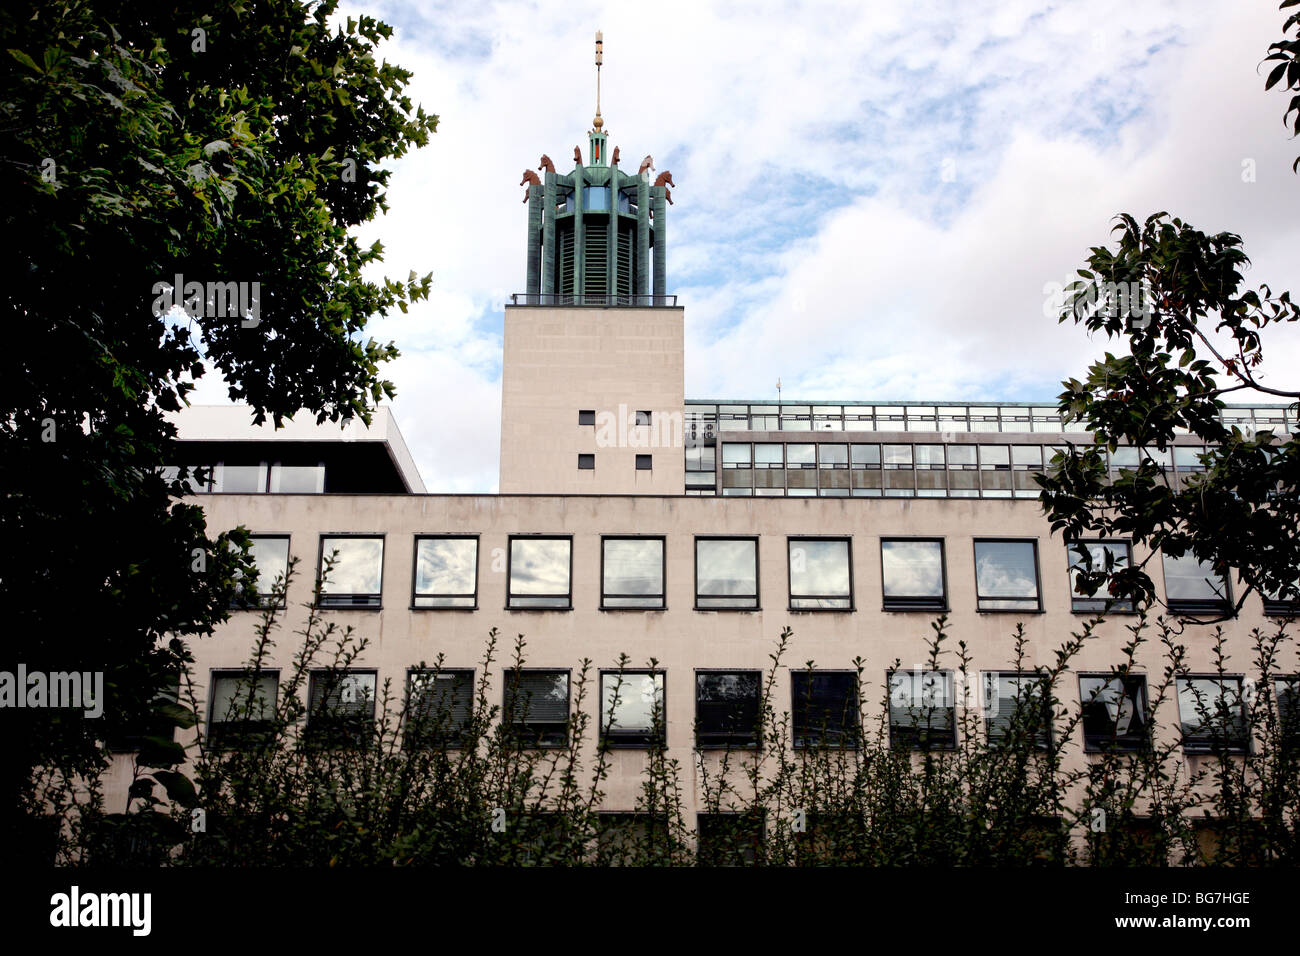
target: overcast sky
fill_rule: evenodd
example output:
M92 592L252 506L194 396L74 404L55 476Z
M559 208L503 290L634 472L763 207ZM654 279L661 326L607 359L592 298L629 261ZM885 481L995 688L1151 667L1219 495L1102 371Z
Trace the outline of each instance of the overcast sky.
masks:
M649 153L677 182L668 216L668 282L686 316L686 393L689 398L771 399L779 377L785 398L815 400L1051 400L1105 345L1045 315L1045 285L1068 282L1093 245L1106 243L1115 213L1170 211L1205 231L1235 230L1255 264L1247 281L1300 291L1300 180L1289 169L1300 148L1281 123L1287 95L1264 92L1259 63L1282 26L1277 0L1001 0L772 3L410 2L353 5L396 28L382 54L415 72L409 95L441 119L429 145L394 164L388 214L361 231L363 241L383 240L388 276L433 272L432 300L371 326L375 338L395 341L404 354L385 373L397 384L396 417L430 491L494 491L497 486L503 301L524 288L526 209L519 177L547 152L563 173L572 168L572 146L585 144L594 109L593 32L603 29L602 113L628 167ZM1265 369L1281 382L1300 365L1300 344L1291 336L1268 349ZM220 385L208 377L196 400L219 400Z

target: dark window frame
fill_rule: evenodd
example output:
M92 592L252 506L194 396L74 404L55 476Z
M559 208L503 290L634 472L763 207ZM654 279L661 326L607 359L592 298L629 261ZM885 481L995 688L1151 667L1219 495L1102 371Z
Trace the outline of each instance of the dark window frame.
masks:
M373 667L348 667L344 668L314 668L309 671L307 694L306 722L303 731L303 740L310 746L327 749L361 749L370 745L374 736L377 705L380 688L378 669ZM334 674L340 677L354 675L374 675L373 694L369 701L369 716L318 714L313 706L314 693L317 681L327 674ZM350 721L362 726L353 732L342 728ZM368 730L361 729L366 723L370 724Z
M647 427L652 425L653 417L653 410L635 410L634 415L634 427Z
M1046 752L1055 749L1055 730L1050 687L1045 683L1049 673L1043 669L1025 671L993 670L980 672L981 679L985 681L984 687L987 688L987 675L996 675L999 682L1004 678L1022 681L1027 678L1042 681L1044 697L1039 704L1042 710L1043 735L1034 741L1035 750ZM994 719L987 714L987 700L985 706L984 726L987 743L995 745L1004 739L1002 734L993 734Z
M717 867L760 866L764 859L767 834L766 815L763 808L737 811L698 812L696 816L696 858L700 866ZM737 841L731 845L724 845L732 840Z
M923 536L891 536L880 538L880 577L882 601L882 611L893 612L915 612L949 611L949 590L947 586L946 540L941 537ZM885 544L893 542L937 543L939 548L942 595L938 597L928 596L891 596L886 593L885 584Z
M958 719L956 701L955 682L952 669L940 668L932 670L927 668L899 668L886 671L887 713L891 748L918 752L937 751L955 751L958 746ZM942 709L950 711L948 732L942 740L931 734L932 726L927 723L925 740L921 740L922 735L919 728L904 728L895 724L892 682L895 674L918 675L941 674L945 682L945 695L952 697L952 702ZM906 740L902 738L912 735L900 733L905 729L913 731L917 740Z
M473 720L477 689L475 668L449 667L425 667L413 666L406 669L406 703L402 731L402 750L433 749L439 746L444 746L448 749L461 749L464 744L464 734L469 724ZM469 713L463 725L453 730L442 732L441 738L422 743L417 739L413 739L418 729L412 727L412 691L414 678L423 675L431 675L435 677L449 673L458 677L468 677L469 699Z
M263 610L273 606L270 600L274 593L258 591L257 596L257 603L251 604L240 600L237 595L231 606L231 610ZM251 540L261 539L265 540L272 539L285 541L285 572L287 576L289 562L292 558L291 543L291 534L273 533L269 534L253 533L249 536ZM287 589L278 605L273 605L279 609L287 609ZM259 578L262 570L259 569Z
M764 687L764 673L761 669L743 668L697 668L694 672L695 725L694 730L695 750L760 750L762 746L761 726L762 718L762 703ZM732 674L754 676L757 681L755 708L757 713L757 721L752 731L702 730L700 687L700 676Z
M595 453L578 453L578 459L577 470L595 470Z
M790 668L791 708L790 724L793 750L857 750L861 748L863 735L862 718L862 686L858 671L844 668L801 668ZM851 725L846 722L837 732L840 736L838 743L829 738L830 727L826 725L819 728L806 726L800 731L800 689L797 685L800 676L807 679L829 675L841 675L852 679L853 693L852 707L844 710L846 716L851 716ZM804 706L811 707L812 699L810 694L803 694Z
M1083 596L1074 590L1072 573L1077 555L1073 550L1076 545L1104 545L1109 546L1124 545L1129 569L1134 567L1133 544L1131 540L1116 538L1087 538L1065 541L1067 564L1067 581L1071 603L1071 614L1094 614L1104 612L1108 614L1136 614L1136 602L1132 596L1125 598L1116 598L1110 608L1104 608L1108 598L1102 596L1102 588L1092 597ZM1103 608L1092 608L1084 606L1090 603L1103 605Z
M1197 756L1212 755L1219 752L1235 755L1249 755L1252 751L1253 736L1245 693L1245 675L1232 673L1210 673L1189 672L1176 675L1174 690L1179 722L1180 741L1184 754ZM1241 714L1242 734L1240 738L1231 738L1225 742L1218 742L1213 734L1187 735L1183 729L1184 723L1181 702L1181 685L1183 681L1206 680L1220 683L1220 696L1224 691L1223 684L1236 681L1236 702ZM1218 705L1215 700L1208 703L1214 706L1217 714Z
M667 685L665 668L613 668L598 670L598 698L599 702L598 723L598 746L602 749L622 749L627 750L665 748L667 744ZM605 681L607 677L621 678L630 676L659 676L660 688L659 726L648 729L609 730L606 724L607 712L605 706ZM625 700L620 690L619 700Z
M600 539L600 600L599 609L603 611L661 611L667 609L667 536L663 534L601 534ZM609 598L631 598L654 597L654 595L632 595L610 594L606 593L605 568L605 543L611 540L659 540L661 548L661 587L659 595L660 603L656 607L607 605L605 601Z
M1161 550L1161 573L1166 607L1171 613L1190 617L1235 615L1230 574L1224 575L1222 581L1224 594L1222 598L1202 599L1170 598L1168 593L1167 572L1165 564L1168 556ZM1190 550L1184 556L1196 557Z
M1154 715L1151 711L1147 677L1146 672L1133 672L1125 673L1084 671L1077 674L1081 713L1079 723L1084 742L1084 753L1136 753L1147 749L1153 742L1151 731L1151 719ZM1117 680L1123 681L1125 698L1129 696L1127 682L1133 682L1141 688L1142 728L1140 733L1129 732L1124 734L1113 732L1105 737L1088 732L1085 710L1094 699L1095 694L1084 697L1083 680L1099 680L1106 682Z
M573 722L573 697L572 668L533 666L505 669L503 673L501 722L521 750L555 750L568 748L570 741L570 728ZM515 719L511 691L513 674L563 674L565 678L566 699L565 704L566 718L564 722L527 719L522 721ZM543 732L533 736L532 729L537 726L560 728L560 736L556 737L554 729L550 740ZM523 742L518 726L528 728L528 740ZM517 692L513 699L518 700ZM526 710L524 717L529 716Z
M755 612L761 610L761 548L759 535L742 535L711 534L707 535L695 535L693 544L694 564L693 584L694 598L694 611L742 612ZM754 572L755 582L752 606L701 606L700 601L701 595L699 591L700 577L699 542L702 540L752 541L754 545ZM704 595L704 597L739 597L748 598L748 595Z
M788 610L795 613L814 612L849 613L856 611L856 591L854 583L853 539L851 535L788 535L786 552L787 560L787 580ZM842 542L846 545L848 578L848 595L795 595L793 591L793 570L790 555L791 546L798 541ZM795 607L795 600L846 600L848 605L837 607Z
M384 573L387 554L386 532L323 532L318 535L318 551L315 583L315 606L322 609L339 610L367 610L378 611L383 609L383 595ZM325 599L335 596L320 592L319 588L323 566L325 540L336 538L379 539L381 543L379 570L380 592L371 594L348 593L335 595L339 598L352 598L350 602L326 602ZM355 600L358 598L374 598L373 603Z
M976 607L977 613L988 614L1044 614L1041 561L1038 537L996 537L980 536L972 539L972 556L974 564ZM1034 574L1036 598L1036 608L985 608L980 605L985 601L1028 601L1030 598L1012 597L985 597L980 594L979 567L979 544L989 544L1030 543L1033 550Z
M642 470L653 471L653 454L642 454L638 453L635 457L635 470L639 471Z
M410 610L421 611L473 611L478 609L479 560L481 555L481 537L479 533L418 533L414 535ZM475 540L474 588L471 594L421 594L416 591L418 576L420 542L426 540L447 540L445 539ZM471 598L471 604L454 606L419 605L415 602L421 597L446 598Z
M274 677L276 687L276 698L270 704L272 714L278 714L281 668L265 668L254 671L243 668L215 667L210 669L208 697L206 711L207 745L213 749L222 751L252 749L247 744L241 745L228 742L223 742L222 738L228 736L228 732L216 729L235 722L218 718L216 714L216 686L219 679L227 678L242 679L250 677ZM256 720L249 719L247 723L250 729L250 737L254 737L259 731L251 729L256 725L272 724L273 720ZM268 725L260 732L268 734L271 729Z
M595 426L596 411L593 409L580 409L578 412L578 426Z
M573 590L574 536L570 534L511 534L507 536L506 599L505 609L509 611L522 612L573 611ZM517 598L554 598L562 596L557 594L538 595L516 594L512 591L513 543L517 540L531 541L544 540L563 540L568 542L568 591L563 596L566 600L565 605L538 606L514 605L510 602Z

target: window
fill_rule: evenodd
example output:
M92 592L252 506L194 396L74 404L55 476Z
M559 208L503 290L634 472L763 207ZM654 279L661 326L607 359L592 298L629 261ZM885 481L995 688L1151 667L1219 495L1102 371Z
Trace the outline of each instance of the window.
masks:
M335 670L314 671L310 676L309 702L305 735L308 742L321 747L364 747L370 744L374 729L377 675L374 671Z
M597 813L595 857L593 863L598 866L646 865L657 860L668 862L671 843L667 817L640 812L614 812L602 811Z
M519 668L506 671L504 675L504 687L503 722L520 745L529 748L560 748L568 745L570 673L566 670L526 669Z
M792 691L792 715L794 746L800 748L830 747L837 748L856 748L859 734L859 717L858 680L856 672L807 670L791 671Z
M730 866L756 866L763 858L764 818L761 811L749 811L740 813L702 813L697 816L698 837L697 860L699 865L713 867Z
M1130 598L1118 597L1111 601L1104 581L1090 597L1085 590L1097 584L1088 577L1122 570L1131 566L1131 547L1127 541L1081 541L1071 543L1067 549L1069 560L1068 570L1071 589L1072 612L1081 613L1100 612L1108 608L1113 611L1133 611L1135 602Z
M212 488L213 492L231 493L258 494L267 492L267 463L239 465L220 463L213 470L213 483Z
M635 465L636 470L652 470L652 454L636 454Z
M975 552L977 595L977 610L982 611L1041 611L1038 582L1036 541L1002 541L976 540L974 544Z
M1163 555L1166 600L1170 612L1193 615L1200 614L1212 615L1228 613L1232 610L1227 582L1213 571L1209 565L1198 560L1195 555L1189 552L1180 557L1173 557L1167 553Z
M696 609L704 610L727 609L758 609L757 558L757 538L696 538Z
M578 423L580 426L589 425L593 426L596 424L595 419L595 410L578 410Z
M380 536L321 536L319 607L379 608L381 604L381 590L384 539Z
M1284 746L1293 748L1300 743L1300 677L1296 676L1274 678L1274 693L1276 703L1280 738Z
M1080 694L1085 752L1095 752L1103 750L1138 751L1147 746L1149 742L1146 678L1141 675L1080 675Z
M917 750L956 749L956 719L952 677L949 671L890 671L889 678L889 715L891 744L896 747Z
M273 592L277 584L283 587L288 568L289 548L289 536L251 536L249 554L256 566L257 574L253 584L256 594L256 603L250 604L237 597L236 602L239 607L268 607L274 597ZM279 603L280 608L286 606L287 594L282 594Z
M583 186L583 193L584 197L583 208L587 211L609 211L609 186Z
M635 426L650 426L652 423L652 411L648 410L637 410L635 413Z
M982 492L984 497L1007 498L1012 497L1011 480L1011 471L1009 447L1005 445L990 445L978 444Z
M851 561L850 543L848 539L789 538L788 543L790 606L791 610L852 610Z
M245 672L241 671L212 671L212 678L208 727L208 744L215 749L238 749L263 743L269 738L276 714L278 687L278 671Z
M578 453L578 470L594 470L595 466L594 453Z
M881 543L882 567L883 606L885 610L944 610L947 606L943 545L942 540L900 539L883 539Z
M610 747L648 747L665 744L664 675L661 671L601 671L601 744Z
M472 716L474 697L474 671L470 669L436 670L425 669L413 669L408 672L407 693L407 707L404 740L404 748L409 749L433 747L442 744L453 747L460 746Z
M436 536L417 536L415 540L414 579L412 607L419 609L474 609L477 605L476 595L478 539L474 537Z
M183 484L183 494L201 494L208 493L211 489L212 469L206 466L184 465L185 477ZM182 468L177 466L164 466L161 470L161 477L169 484L180 480Z
M1300 615L1300 578L1291 582L1289 588L1279 588L1272 592L1262 594L1264 614L1272 616L1295 616Z
M702 749L739 747L743 748L756 747L759 742L761 671L696 671L696 745Z
M977 459L977 446L973 444L959 445L947 445L948 469L948 497L979 497L979 473Z
M1241 677L1191 676L1177 678L1177 694L1184 752L1190 753L1210 753L1220 750L1243 753L1247 750L1249 735L1243 699L1243 682Z
M509 541L509 585L507 609L571 609L571 539L567 537L511 537Z
M918 497L944 497L947 492L945 457L945 446L937 444L914 445L914 462Z
M1020 741L1031 740L1036 748L1045 750L1050 746L1052 713L1050 693L1044 675L1037 673L1011 672L985 672L984 677L984 702L986 729L990 744L1010 743L1014 745Z
M297 465L284 465L276 463L271 466L270 477L270 493L323 493L325 482L325 468L323 463L309 466Z
M602 539L602 609L661 609L665 607L665 540L661 537L622 538L606 537Z

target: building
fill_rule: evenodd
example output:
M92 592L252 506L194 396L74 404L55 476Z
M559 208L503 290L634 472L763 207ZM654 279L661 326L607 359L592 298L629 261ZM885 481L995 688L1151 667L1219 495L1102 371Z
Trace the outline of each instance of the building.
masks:
M1049 664L1061 642L1103 603L1071 593L1071 556L1039 512L1033 475L1070 435L1050 402L981 404L844 401L687 400L684 379L684 309L667 290L666 226L671 176L623 172L597 112L583 161L561 175L548 160L528 188L526 287L506 308L499 494L427 494L387 409L367 428L291 424L281 432L248 427L243 409L192 408L179 418L189 464L215 465L213 485L199 489L211 528L251 528L264 581L272 579L295 554L304 568L290 592L284 633L301 625L323 557L336 551L340 560L320 604L373 640L356 668L357 687L407 686L410 669L439 655L471 684L490 628L526 635L532 678L559 702L537 733L540 744L554 744L571 706L570 677L584 656L608 672L621 652L631 656L636 699L662 701L667 747L694 774L693 752L730 739L735 723L713 704L720 681L739 688L742 711L784 627L794 629L792 652L777 676L779 706L790 708L801 690L830 715L861 694L867 713L878 712L886 696L908 703L937 680L954 740L958 700L951 666L926 673L926 642L935 616L947 613L951 634L966 641L979 672L1010 677L1016 623L1024 622L1029 666ZM647 761L648 709L632 703L618 714L605 810L630 811ZM1240 581L1221 584L1190 560L1166 561L1152 573L1171 608L1189 614L1218 614ZM249 654L254 612L244 612L193 648L212 703ZM1115 616L1078 657L1073 706L1105 685L1127 632ZM1113 686L1083 734L1140 735L1141 679ZM1229 628L1234 662L1246 664L1248 631L1296 605L1252 599ZM1240 425L1297 428L1296 418L1281 405L1230 408ZM1188 436L1161 461L1174 483L1199 470L1199 446ZM1188 675L1213 672L1209 640L1193 638ZM1127 542L1097 542L1093 553L1138 560ZM1137 449L1120 449L1111 463L1116 469L1137 464ZM795 721L795 745L826 731ZM1156 647L1138 660L1154 674L1164 666ZM697 779L685 794L688 814L701 808ZM856 686L851 661L867 659L866 686ZM917 730L899 716L890 729L903 738ZM801 666L810 659L819 669L814 687ZM124 793L128 761L114 768ZM285 668L293 649L287 640L279 650ZM1199 759L1189 736L1187 760Z

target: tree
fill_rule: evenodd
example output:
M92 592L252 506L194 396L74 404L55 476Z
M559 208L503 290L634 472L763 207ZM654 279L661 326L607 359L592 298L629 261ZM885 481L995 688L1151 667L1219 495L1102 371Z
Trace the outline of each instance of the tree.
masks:
M242 530L210 537L200 508L182 503L186 474L165 480L159 468L175 463L175 430L163 413L179 409L206 366L223 372L232 398L249 403L257 423L307 409L323 422L362 417L394 388L379 372L398 350L362 337L368 319L427 296L430 276L372 282L361 273L383 256L379 243L363 250L349 232L386 208L384 163L426 143L437 121L402 94L411 74L375 58L375 48L392 30L369 16L330 28L336 1L143 5L115 0L9 3L0 14L0 33L11 64L0 80L0 161L10 192L2 214L5 232L20 243L4 261L0 295L12 337L0 376L0 595L11 615L0 670L104 672L108 702L99 721L68 710L5 709L5 820L25 834L23 810L34 802L30 770L40 764L78 773L103 761L99 742L148 718L156 689L188 656L184 638L208 633L227 615L240 575L250 580ZM185 314L165 311L165 299L179 274Z
M1295 135L1300 135L1300 11L1288 16L1283 25L1284 39L1269 45L1270 54L1265 57L1265 62L1280 61L1270 68L1265 89L1269 90L1282 81L1282 90L1293 90L1298 92L1290 100L1283 118L1284 125L1289 125ZM1300 0L1283 0L1278 9L1284 9L1300 6ZM1293 172L1300 172L1300 155L1293 164ZM1297 32L1294 40L1286 36L1294 28Z

